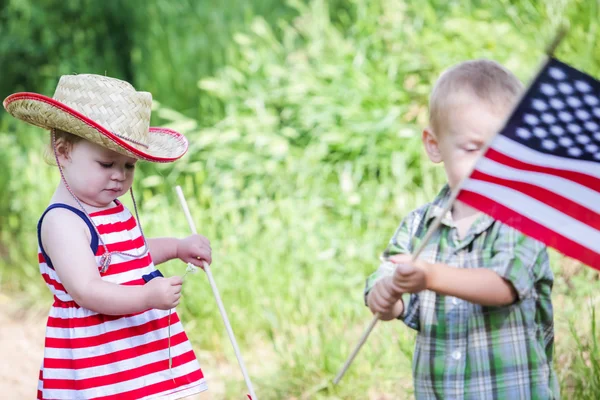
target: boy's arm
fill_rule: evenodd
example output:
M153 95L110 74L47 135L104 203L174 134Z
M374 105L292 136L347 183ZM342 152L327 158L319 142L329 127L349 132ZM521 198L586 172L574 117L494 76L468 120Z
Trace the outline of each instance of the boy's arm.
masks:
M457 297L473 303L488 306L500 306L512 304L517 300L517 294L512 284L493 271L485 268L463 269L454 268L444 264L429 264L427 275L427 289L431 290L439 294Z
M411 255L401 255L393 257L392 261L402 265L397 268L394 276L401 288L409 292L417 292L424 289L428 289L440 294L454 296L477 304L491 306L501 306L511 304L518 300L528 297L532 292L545 253L543 244L503 224L499 230L497 238L492 245L492 258L479 268L466 269L456 268L443 264L431 264L418 260L411 264Z

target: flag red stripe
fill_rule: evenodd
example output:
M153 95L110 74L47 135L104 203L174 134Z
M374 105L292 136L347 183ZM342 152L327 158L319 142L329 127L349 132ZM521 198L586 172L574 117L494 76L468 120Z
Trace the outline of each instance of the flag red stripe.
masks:
M186 375L172 379L165 380L165 381L146 386L142 388L126 392L120 393L118 397L135 399L144 397L148 394L154 394L159 393L176 388L175 383L175 379L178 381L178 386L183 381L188 383L196 382L200 380L204 377L202 371L198 369L198 370ZM94 400L105 400L114 399L114 396L106 396L94 398ZM176 393L184 389L173 392Z
M42 273L42 276L45 282L49 285L53 286L57 291L61 291L66 293L66 290L62 284L57 281L53 279L46 273Z
M121 285L128 286L140 286L145 284L146 282L142 279L144 278L140 278L127 282L121 283Z
M143 248L144 244L143 236L139 236L133 240L124 240L126 241L112 243L107 245L109 252L114 251L119 251L130 252L141 251L137 249ZM105 253L104 248L100 243L98 249L95 256L100 256ZM46 261L40 251L38 254L38 263L45 263Z
M54 302L52 307L59 308L81 308L78 304L71 300L72 301L64 301L60 299L55 295L54 298Z
M61 299L54 295L54 300L53 307L64 308L81 308L78 304L71 300L67 301ZM138 278L127 282L120 283L120 285L129 286L140 286L146 283L142 278Z
M128 220L122 222L120 221L112 223L106 224L99 224L96 226L100 234L105 234L109 233L125 231L125 230L129 231L135 228L136 222L132 215Z
M111 264L106 272L103 276L113 275L138 269L143 268L148 266L151 262L150 254L148 253L143 257L138 259L134 259L120 263L115 263Z
M100 366L133 358L146 354L162 350L168 347L168 338L164 338L138 346L131 348L103 355L78 359L66 359L44 358L44 369L80 369ZM171 348L186 341L187 337L183 331L171 337Z
M600 270L600 254L564 236L557 232L546 227L515 211L480 194L466 190L461 190L458 195L457 199L465 203L490 215L497 220L522 232L526 235L538 240L558 250L567 256L578 260L596 269Z
M108 251L111 252L115 251L122 252L127 252L135 254L141 248L143 248L144 244L144 240L142 236L140 236L133 240L129 240L107 244ZM103 245L99 245L95 256L100 256L105 253Z
M111 208L95 212L89 213L89 217L96 216L103 216L116 214L122 212L124 209L123 203L116 201L116 206L115 206Z
M545 188L528 183L501 178L494 176L475 170L471 176L471 179L483 181L492 183L511 188L556 209L572 218L590 226L595 229L600 230L600 215L594 211L582 205Z
M68 296L68 293L62 284L57 281L53 279L46 273L41 273L42 277L47 284L52 286L58 291L64 291ZM145 281L141 278L137 278L127 282L120 283L120 285L127 286L140 286L145 284ZM68 306L63 308L69 308Z
M42 400L43 398L43 394L41 390L39 388L37 391L37 399L35 400ZM43 373L41 368L39 374L38 378L40 382L41 381L43 380ZM39 381L38 383L38 388L39 386Z
M75 380L67 379L49 379L44 376L44 388L51 389L76 390L82 390L114 384L138 378L157 372L166 370L165 365L168 365L168 359L164 359L145 365L135 368L106 375L91 378ZM174 368L196 359L192 350L172 358L172 367Z
M105 333L97 336L80 338L46 338L46 347L74 349L81 348L86 348L98 346L122 339L126 339L134 336L143 335L148 333L168 326L168 315L161 318L133 327L128 326L121 329ZM178 314L174 313L171 317L171 325L179 322Z
M74 328L89 327L101 324L105 322L114 321L119 319L143 314L145 311L127 315L111 315L97 314L84 317L75 317L61 318L49 316L47 326L57 328Z
M592 190L600 193L600 179L584 173L569 170L547 167L528 163L518 160L496 150L492 147L490 147L484 156L484 157L505 165L515 168L523 170L553 175L575 182Z

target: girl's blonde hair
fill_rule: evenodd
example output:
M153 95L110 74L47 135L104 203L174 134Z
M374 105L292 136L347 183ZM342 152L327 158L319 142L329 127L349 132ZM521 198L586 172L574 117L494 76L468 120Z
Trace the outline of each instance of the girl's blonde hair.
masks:
M52 134L54 133L56 145L64 145L67 152L70 151L73 145L84 139L81 137L59 129L52 129L50 132L48 145L45 150L44 159L49 165L56 166L56 160L53 145Z

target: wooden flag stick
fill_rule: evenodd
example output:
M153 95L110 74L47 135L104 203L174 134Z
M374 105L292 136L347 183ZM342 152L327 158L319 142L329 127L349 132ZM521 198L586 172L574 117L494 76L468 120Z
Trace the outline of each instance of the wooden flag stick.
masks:
M363 333L357 345L342 367L333 381L333 385L337 385L341 380L361 348L376 325L380 317L380 313L375 313L370 323ZM424 238L415 252L412 256L413 263L418 258L424 247L428 242L441 223L443 217L450 209L454 201L458 195L459 190L455 190L446 205L442 213L438 215L428 230Z
M561 25L558 29L558 30L553 39L547 47L545 52L548 57L552 57L553 56L556 49L559 45L565 36L567 32L567 28L565 25Z
M253 400L258 400L247 372L232 329L219 293L208 263L203 262L203 268L206 273L224 323L230 340L243 375L245 380L246 385L250 393L248 397ZM192 218L184 195L180 186L176 186L176 191L178 196L188 223L193 234L197 234L196 226Z

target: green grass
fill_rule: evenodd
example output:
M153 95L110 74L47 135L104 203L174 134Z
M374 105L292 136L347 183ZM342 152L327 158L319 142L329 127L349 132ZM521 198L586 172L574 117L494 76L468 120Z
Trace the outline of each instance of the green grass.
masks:
M597 1L548 2L532 1L358 1L287 3L283 19L230 16L232 1L203 11L202 22L214 15L215 21L234 20L233 28L213 24L206 30L216 33L214 54L195 19L198 11L192 3L164 9L166 3L154 2L141 15L150 22L147 33L137 32L136 79L156 96L155 121L184 131L192 143L187 157L172 165L140 165L134 185L146 234L185 236L190 232L172 187L182 185L199 231L211 239L214 255L213 272L259 397L265 399L291 399L336 374L371 318L361 299L365 277L377 267L378 257L405 212L431 199L443 183L442 169L432 166L423 155L419 135L427 117L427 95L436 76L448 65L474 56L498 59L527 81L533 74L547 43L564 17L572 26L558 52L561 59L600 77L600 44L596 39L600 14ZM2 118L0 144L0 289L45 305L50 301L35 264L35 224L59 178L55 169L43 163L39 130ZM598 273L552 254L555 275L556 357L564 398L592 398L600 390L595 316L582 304L598 303ZM410 367L414 334L398 323L379 323L340 386L314 395L318 399L347 399L411 397L412 384ZM228 363L233 367L222 375L224 399L241 398L245 388L207 280L200 273L186 279L180 313L199 354L207 354L209 369ZM186 266L173 260L161 268L165 274L182 274ZM211 65L199 65L199 48L206 52ZM263 9L274 3L257 3Z

